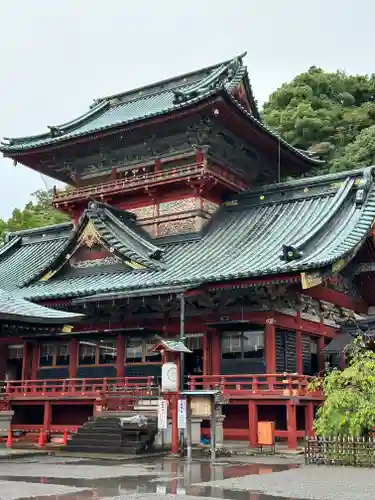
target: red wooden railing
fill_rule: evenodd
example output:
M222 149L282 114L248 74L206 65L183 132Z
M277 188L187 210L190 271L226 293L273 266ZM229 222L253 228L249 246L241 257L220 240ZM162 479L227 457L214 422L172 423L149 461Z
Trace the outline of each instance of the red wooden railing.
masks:
M190 390L199 390L203 389L210 390L217 389L224 395L231 397L246 398L259 395L274 396L303 397L301 396L321 397L320 391L313 390L309 389L309 385L314 377L296 374L279 374L263 374L227 375L189 376L188 386Z
M209 173L213 173L215 177L240 189L246 189L246 183L232 173L225 171L214 166L209 166L206 170L203 165L195 164L191 164L174 168L168 168L154 172L135 175L135 176L104 182L99 184L71 189L55 190L53 197L53 203L57 203L64 201L85 198L89 196L94 196L112 194L123 191L154 182L168 182L175 179L189 177L192 175L205 172Z
M14 444L18 445L27 444L38 443L38 446L44 447L46 442L57 445L58 446L66 444L70 436L78 431L79 426L75 425L49 425L47 429L43 426L37 425L12 424L8 433L7 443L7 447L13 447ZM17 437L17 433L21 433ZM41 438L41 434L43 434L42 440Z
M182 177L190 176L201 171L203 167L195 164L173 168L160 170L155 172L135 175L134 177L130 177L104 182L99 184L72 189L58 190L53 194L53 203L56 203L60 201L85 197L90 196L110 194L118 192L122 192L128 188L133 189L139 185L142 185L146 183L165 181Z
M44 399L60 397L87 398L95 398L99 395L105 394L114 399L125 398L137 400L144 398L154 398L159 396L160 390L157 378L153 377L130 377L112 378L53 379L12 381L0 382L1 394L6 400L30 398L39 398ZM277 374L216 375L188 376L188 386L190 390L216 389L226 396L240 398L247 398L265 395L269 396L300 397L306 396L321 398L321 392L308 387L313 378L309 376L296 374ZM115 403L128 406L128 402L124 400Z
M55 379L33 380L9 381L1 383L2 391L3 395L8 399L18 399L28 397L42 398L55 397L95 397L99 394L112 394L138 393L154 392L157 387L155 377L122 377L120 378L92 378L70 379Z

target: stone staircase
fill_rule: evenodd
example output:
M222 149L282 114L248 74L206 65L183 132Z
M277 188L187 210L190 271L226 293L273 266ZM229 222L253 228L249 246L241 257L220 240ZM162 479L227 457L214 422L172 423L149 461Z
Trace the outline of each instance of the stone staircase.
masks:
M63 451L76 452L131 455L154 451L154 443L157 432L157 419L147 415L147 427L140 427L135 423L120 423L123 418L133 417L138 414L135 412L120 412L116 415L105 414L91 418L83 426L79 428L77 433L71 437Z

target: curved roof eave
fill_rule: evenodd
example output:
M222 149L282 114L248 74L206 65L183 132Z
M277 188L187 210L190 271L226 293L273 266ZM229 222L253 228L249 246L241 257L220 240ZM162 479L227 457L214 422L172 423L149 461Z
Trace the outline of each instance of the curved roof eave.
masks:
M299 149L295 147L290 144L278 134L260 120L254 116L243 106L226 90L224 90L226 95L245 116L261 129L277 140L286 148L298 156L312 163L319 165L326 163L322 160L310 157L309 155L305 154Z
M48 140L34 144L25 146L14 144L15 145L1 143L0 150L6 156L10 157L23 154L27 154L28 151L50 146L55 145L59 145L65 143L72 142L76 139L84 137L89 137L102 132L109 134L115 131L119 128L135 124L135 123L153 119L164 115L168 115L177 111L188 108L203 101L208 98L218 93L223 89L213 89L186 102L175 104L173 108L156 112L142 116L138 116L133 119L123 121L103 127L97 127L97 128L70 135L69 137L58 136L54 137L48 136Z
M324 161L310 157L297 148L291 145L275 132L244 108L230 93L229 89L219 88L207 92L192 99L174 106L174 108L166 111L159 111L155 113L135 118L135 119L122 122L105 127L99 127L88 132L86 131L81 133L73 134L66 138L62 137L49 138L49 140L26 148L21 148L15 151L15 145L8 148L0 148L5 154L8 153L22 154L27 152L27 150L42 148L46 146L72 141L78 138L92 136L100 132L109 133L119 128L137 123L142 121L151 120L163 115L167 115L200 103L209 98L219 94L224 93L242 114L257 127L277 140L287 149L294 154L308 162L315 165L319 165L324 164Z

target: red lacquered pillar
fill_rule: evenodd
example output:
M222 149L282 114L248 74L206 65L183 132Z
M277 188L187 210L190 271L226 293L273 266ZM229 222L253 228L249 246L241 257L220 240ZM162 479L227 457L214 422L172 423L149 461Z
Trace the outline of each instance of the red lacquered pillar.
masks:
M288 448L291 449L296 449L297 447L297 431L296 410L296 406L293 404L289 403L286 405L287 413L287 418L288 440Z
M307 436L310 437L314 435L313 425L314 423L314 407L313 402L309 401L305 407L305 431Z
M324 371L325 367L325 358L324 354L325 344L325 338L324 336L320 336L318 342L318 368L319 372Z
M268 318L265 327L265 342L266 364L266 373L271 374L276 374L276 355L275 326L273 318Z
M77 373L78 355L78 342L76 338L72 338L69 344L69 378L72 379L76 378Z
M257 446L258 438L257 440L258 422L258 414L256 402L255 400L250 400L248 404L249 434L249 441L250 447L254 448Z
M302 375L303 373L303 368L302 347L302 335L301 331L296 331L296 352L297 360L296 358L297 373Z
M116 369L116 377L121 378L125 376L125 338L120 333L117 338L117 348Z
M44 431L48 431L50 427L52 420L52 405L50 401L46 401L44 404L44 414L43 427Z
M173 394L171 397L171 410L172 430L172 434L171 439L172 437L171 453L174 454L178 454L179 448L179 441L178 418L178 394Z

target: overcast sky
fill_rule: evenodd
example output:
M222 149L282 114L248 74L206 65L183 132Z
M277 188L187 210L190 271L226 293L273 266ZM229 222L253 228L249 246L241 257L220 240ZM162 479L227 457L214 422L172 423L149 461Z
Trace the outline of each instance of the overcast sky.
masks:
M375 45L374 23L375 3L368 0L315 0L311 2L296 0L190 0L186 2L175 0L32 0L0 0L0 97L1 101L0 136L15 136L45 132L47 125L59 124L85 111L94 98L118 92L215 63L247 51L246 59L255 96L259 103L265 101L272 90L312 65L320 66L327 70L344 69L351 73L375 73L374 53ZM0 217L8 217L16 206L21 207L28 201L30 193L45 186L41 176L23 166L13 167L12 162L0 158ZM51 188L54 181L48 181Z

